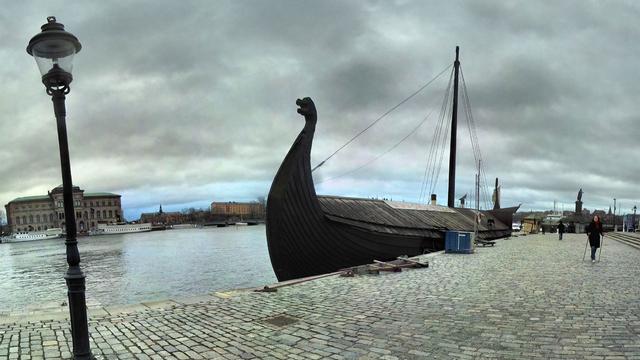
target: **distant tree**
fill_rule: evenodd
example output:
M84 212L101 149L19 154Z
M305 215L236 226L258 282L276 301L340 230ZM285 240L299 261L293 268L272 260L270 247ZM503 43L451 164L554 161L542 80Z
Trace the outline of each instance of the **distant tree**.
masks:
M266 200L265 196L258 196L257 198L257 202L263 205L264 206L266 206Z

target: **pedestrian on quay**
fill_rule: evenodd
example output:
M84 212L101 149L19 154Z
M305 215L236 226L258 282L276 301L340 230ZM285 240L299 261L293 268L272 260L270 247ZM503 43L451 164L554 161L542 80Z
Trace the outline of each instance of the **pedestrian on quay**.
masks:
M595 256L597 249L601 246L600 240L601 236L604 236L602 222L601 224L599 216L595 215L591 223L587 226L586 230L591 248L591 256L592 262L595 262Z
M560 240L562 240L563 234L565 230L565 226L562 221L559 221L558 227L559 239Z

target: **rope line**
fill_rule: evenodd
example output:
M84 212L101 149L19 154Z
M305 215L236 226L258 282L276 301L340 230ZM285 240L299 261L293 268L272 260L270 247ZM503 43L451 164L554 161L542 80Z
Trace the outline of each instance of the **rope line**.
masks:
M428 113L418 125L399 141L391 147L382 153L375 157L369 161L363 164L358 167L348 171L336 176L326 179L317 184L322 184L322 183L340 178L355 172L369 165L393 150L406 140L412 135L427 121L431 114L432 114L433 110Z
M450 74L449 80L443 99L439 115L439 118L433 138L429 147L425 162L425 170L423 176L423 180L420 191L419 202L421 202L423 197L427 196L427 188L431 189L436 170L436 159L440 153L440 151L444 151L441 146L443 138L446 139L446 130L443 132L443 127L445 123L445 119L448 107L449 99L451 92L454 72L452 70Z
M312 172L318 168L322 166L330 159L347 146L357 138L389 114L408 101L419 93L441 76L448 69L452 66L450 63L449 65L428 82L417 90L411 94L399 103L388 110L374 121L358 133L332 153L332 154L322 161L312 169Z
M491 198L489 195L489 188L484 167L484 163L480 149L475 121L472 113L472 109L465 78L462 69L460 69L462 84L463 105L467 121L467 126L469 130L469 134L472 145L475 163L480 165L479 170L479 177L480 197L481 197L486 209L491 209Z

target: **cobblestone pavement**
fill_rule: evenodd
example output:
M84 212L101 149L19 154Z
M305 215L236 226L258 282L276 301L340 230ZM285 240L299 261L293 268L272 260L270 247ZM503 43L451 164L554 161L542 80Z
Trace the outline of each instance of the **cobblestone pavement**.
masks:
M119 307L98 308L89 311L93 354L102 359L406 359L524 358L585 359L640 359L640 251L611 240L606 240L601 262L582 261L586 235L566 235L563 241L550 234L500 240L494 248L479 248L474 255L442 254L430 257L431 268L349 278L329 277L280 289L275 293L236 292L218 293L196 298ZM70 358L70 331L64 307L59 313L43 313L0 315L0 359L51 359Z

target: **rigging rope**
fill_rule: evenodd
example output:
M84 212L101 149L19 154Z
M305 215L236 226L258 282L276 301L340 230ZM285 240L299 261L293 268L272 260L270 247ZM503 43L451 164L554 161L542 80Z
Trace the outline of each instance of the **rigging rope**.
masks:
M443 133L443 126L445 123L445 119L448 107L448 100L451 93L453 78L453 71L452 69L449 80L443 99L439 116L439 120L437 124L433 139L430 145L426 158L425 170L423 176L423 180L418 201L421 202L423 197L428 195L426 192L427 188L432 189L431 185L435 176L436 160L440 151L443 151L440 146L444 138L446 142L446 129Z
M450 63L449 65L428 82L399 103L388 110L374 121L354 136L330 155L313 168L312 172L323 165L340 151L373 126L392 112L402 105L415 96L436 80L452 66Z
M435 171L435 179L432 179L432 185L431 183L430 193L434 193L436 188L443 162L447 147L447 136L446 136L449 132L451 122L447 121L445 122L446 126L442 138L440 156L438 163L437 171ZM449 119L451 117L453 110L452 106L448 108L448 112L444 116Z
M361 169L369 165L393 150L406 140L418 130L428 119L433 111L432 111L427 114L419 124L405 136L399 141L391 147L382 153L365 163L356 168L341 174L324 180L318 183L319 184L339 178L348 175Z
M492 208L490 198L488 194L488 184L486 178L486 174L482 165L484 163L482 157L479 144L475 122L471 109L471 105L465 80L462 68L460 70L462 84L463 106L467 120L467 126L469 130L469 134L472 145L475 163L481 165L479 171L479 178L480 196L484 202L485 208L490 209Z

